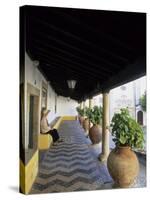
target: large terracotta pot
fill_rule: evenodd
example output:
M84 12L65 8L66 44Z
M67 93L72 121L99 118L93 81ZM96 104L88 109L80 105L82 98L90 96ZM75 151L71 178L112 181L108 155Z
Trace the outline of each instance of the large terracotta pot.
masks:
M97 144L101 142L102 138L102 130L100 126L98 125L94 125L90 128L89 132L89 136L93 144Z
M139 170L139 163L136 154L132 151L130 147L118 147L116 148L110 152L110 153L107 160L107 164L108 170L111 176L115 182L119 187L128 187L133 184L134 181L138 174Z
M79 121L81 126L83 126L84 117L83 116L79 116Z
M83 122L83 127L86 133L87 131L88 133L89 127L89 119L87 117Z

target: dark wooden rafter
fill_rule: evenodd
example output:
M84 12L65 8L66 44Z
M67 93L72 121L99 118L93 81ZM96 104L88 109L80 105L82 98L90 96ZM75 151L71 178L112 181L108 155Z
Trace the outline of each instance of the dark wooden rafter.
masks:
M55 80L60 79L64 79L66 77L68 78L65 80L74 79L78 81L83 82L83 80L86 80L85 84L84 85L90 84L101 83L100 79L101 81L101 79L95 76L88 74L90 73L85 73L82 71L78 71L78 73L75 69L75 68L71 70L71 73L73 73L68 75L70 76L64 75L63 71L61 74L61 77L58 76L58 69L59 69L61 73L61 70L63 70L66 68L60 67L62 68L58 67L60 65L53 65L55 64L51 65L48 67L45 65L40 66L47 72L49 72L46 74L49 74L49 78L50 80L54 77L52 77L52 73L50 73L51 69L53 72L54 68L56 72L57 69L56 77ZM84 75L84 79L83 78Z
M68 78L68 80L70 79L74 79L80 81L84 80L83 79L81 75L81 71L78 72L74 69L70 69L66 72L66 76L65 77L64 73L65 69L67 68L61 65L61 66L60 68L60 64L56 63L52 63L50 64L42 64L42 66L40 66L50 73L51 70L56 72L56 76L58 73L58 67L60 71L60 72L63 76L60 78L64 79L64 77ZM87 80L91 82L95 81L96 83L96 77L91 76L86 74L84 74L84 77L88 79ZM57 75L56 78L54 79L57 79ZM48 77L51 78L51 77L52 76Z
M51 24L36 17L37 18L33 17L35 21L36 21L42 24L55 31L57 31L67 36L68 37L70 37L67 39L71 38L80 42L84 44L82 45L86 45L90 47L91 48L95 48L99 51L107 54L111 56L116 57L116 58L124 61L126 62L129 60L123 55L115 54L114 52L107 50L106 49L101 47L96 44L84 39L85 38L82 38L68 31L62 29L58 27L58 26L51 23Z
M40 47L35 46L36 50L43 53L43 55L49 55L49 57L55 57L65 62L69 62L73 64L73 65L80 66L80 67L85 69L87 67L91 71L95 72L93 71L95 70L96 73L101 73L102 76L107 74L111 74L114 72L109 69L105 68L104 67L100 65L101 66L98 66L88 61L88 62L79 57L78 58L78 59L72 56L65 56L65 54L59 53L60 54L53 52L55 51L49 51L49 52L44 49ZM94 70L92 70L93 68Z
M109 61L110 57L107 60L101 57L101 54L97 55L98 54L93 54L90 50L90 52L86 49L84 49L84 51L80 48L76 46L70 45L68 40L68 42L66 42L58 38L56 38L56 36L49 35L44 33L44 32L39 31L35 33L34 32L33 41L34 43L34 41L44 47L43 48L47 47L51 47L54 42L55 42L55 46L59 47L61 49L68 48L73 51L78 53L82 56L87 56L89 58L93 58L93 59L103 63L103 64L107 64L106 65L114 68L117 69L120 67L117 63L114 64L115 59L113 57L113 60ZM39 41L38 39L37 41L36 36L38 37L39 35L40 39ZM126 63L128 62L121 61L121 63L127 64Z
M96 66L97 64L95 59L92 59L92 60L87 57L86 58L82 56L80 55L82 54L78 54L74 53L74 54L68 51L62 49L51 44L52 45L48 45L46 44L44 48L42 44L39 43L41 42L35 42L33 41L34 46L41 49L49 51L53 51L53 50L59 53L60 53L64 54L62 56L65 54L67 56L73 58L71 57L75 58L75 59L80 61L80 60L87 63L88 61L88 63L93 65L93 63L96 67L97 68L101 68L101 70L107 72L111 72L118 69L120 67L118 66L117 68L117 65L113 66L113 65L111 66L107 64L105 64L101 62L101 65L100 66ZM107 69L106 67L107 65Z
M82 90L82 95L78 93L78 88L74 88L76 89L70 91L70 93L68 93L67 88L68 87L65 83L65 85L63 88L60 88L59 85L62 84L64 85L64 84L63 82L59 82L51 81L51 85L55 91L56 91L58 95L61 95L67 97L72 97L74 99L78 100L78 99L83 97L83 95L84 97L86 92L84 88L85 87L80 87L80 90Z
M75 24L80 26L80 28L83 28L87 30L87 32L89 31L93 33L99 37L99 32L101 36L101 38L99 39L103 40L107 40L114 45L118 45L121 47L119 48L124 48L129 54L131 53L135 53L133 52L134 48L131 46L129 46L125 43L121 41L117 38L113 37L110 33L105 33L101 30L100 32L95 29L87 24L87 23L82 21L82 19L80 19L80 20L65 12L62 11L64 10L55 10L55 12L53 12L66 20L68 20L72 22L70 23L75 23Z
M68 69L73 69L79 72L79 73L83 73L81 75L83 78L84 74L88 74L90 78L91 77L95 77L96 81L97 79L100 80L102 79L100 78L104 79L102 78L107 78L107 74L99 73L101 72L92 68L89 68L87 71L87 67L83 65L82 65L79 63L72 63L70 59L68 60L69 59L65 60L63 59L61 60L62 57L61 57L57 55L56 55L53 57L46 55L42 54L38 52L39 53L36 53L37 56L41 56L41 58L46 58L48 62L48 58L50 60L55 60L53 61L59 62L59 61L61 62L59 66L61 69L61 66L65 66L66 65L65 69L70 68Z
M47 80L50 81L53 88L58 95L69 96L77 101L81 101L94 95L108 90L146 74L146 69L144 60L146 55L146 15L143 13L126 13L110 11L99 11L79 9L56 8L52 8L36 6L25 6L23 8L27 19L21 23L25 23L26 28L25 32L26 38L26 50L32 59L39 60L40 62L39 70L43 73ZM73 92L70 91L67 84L67 79L76 79L77 83Z
M146 61L145 57L142 57L140 58L134 62L135 63L130 64L123 69L122 71L118 72L115 76L111 77L108 81L104 81L103 85L101 87L103 91L112 89L113 88L119 86L118 82L122 82L122 84L124 84L128 82L136 79L141 77L142 76L146 75ZM123 78L126 77L126 79Z

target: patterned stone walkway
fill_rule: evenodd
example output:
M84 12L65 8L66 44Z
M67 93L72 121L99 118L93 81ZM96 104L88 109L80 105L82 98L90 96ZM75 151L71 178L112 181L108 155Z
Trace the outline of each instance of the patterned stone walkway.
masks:
M86 138L83 130L77 121L64 121L61 125L59 131L60 136L63 138L63 142L59 143L55 146L51 147L45 154L44 158L40 166L39 173L31 190L30 194L37 193L43 193L62 192L79 191L88 190L92 190L105 189L105 185L113 182L109 175L105 164L100 163L97 158L94 154L90 146L90 141Z

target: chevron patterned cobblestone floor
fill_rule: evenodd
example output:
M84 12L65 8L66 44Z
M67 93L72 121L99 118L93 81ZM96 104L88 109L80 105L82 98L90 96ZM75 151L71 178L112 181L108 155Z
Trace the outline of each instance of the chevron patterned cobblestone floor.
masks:
M63 192L77 191L92 190L103 189L105 184L113 182L109 175L106 168L105 164L100 164L97 158L93 153L90 147L91 141L86 138L83 130L77 121L64 121L60 127L59 132L60 135L63 140L63 142L51 147L50 149L46 151L42 162L39 167L39 172L34 184L31 190L30 194L37 193L42 193Z
M30 194L62 192L81 191L93 190L108 189L116 188L114 185L112 180L107 170L106 164L99 162L97 157L98 155L93 148L89 139L85 137L86 134L77 121L65 121L60 125L59 133L64 142L59 143L55 146L53 146L45 152L41 154L43 154L42 162L40 162L39 171L38 175L36 179L30 192ZM145 166L140 162L140 173L135 183L132 187L146 187L146 173ZM100 144L96 148L100 149Z

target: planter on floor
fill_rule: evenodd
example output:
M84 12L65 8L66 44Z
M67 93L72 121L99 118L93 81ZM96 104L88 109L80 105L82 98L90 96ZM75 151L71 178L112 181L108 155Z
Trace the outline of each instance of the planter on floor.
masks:
M83 127L86 133L87 132L89 131L89 119L87 118L85 119L84 119L83 123Z
M79 116L79 122L82 127L83 127L84 117L83 116Z
M78 106L76 109L78 113L78 117L80 125L83 126L84 117L85 109L82 109Z
M93 144L97 144L101 142L102 138L102 130L100 126L101 125L94 125L90 128L89 133L90 140L91 140Z
M89 136L93 144L97 144L101 142L102 138L102 130L100 125L102 122L102 107L100 106L101 107L97 106L93 106L95 107L89 109L89 107L86 111L86 114L90 121L93 125L90 129L89 132ZM89 124L88 125L89 127Z
M115 182L119 187L128 187L133 184L133 183L139 172L139 162L136 155L131 149L130 147L126 146L120 146L118 147L117 147L113 150L111 152L108 157L107 164L108 170L111 176Z
M112 119L110 126L112 129L112 136L114 137L113 141L115 142L116 146L116 148L110 152L110 153L107 160L107 164L108 170L111 176L119 187L127 187L131 186L138 175L139 171L139 162L136 155L132 150L131 148L139 148L137 149L143 148L144 136L143 132L139 124L131 117L129 112L128 109L122 109L121 108L120 113L115 113Z

